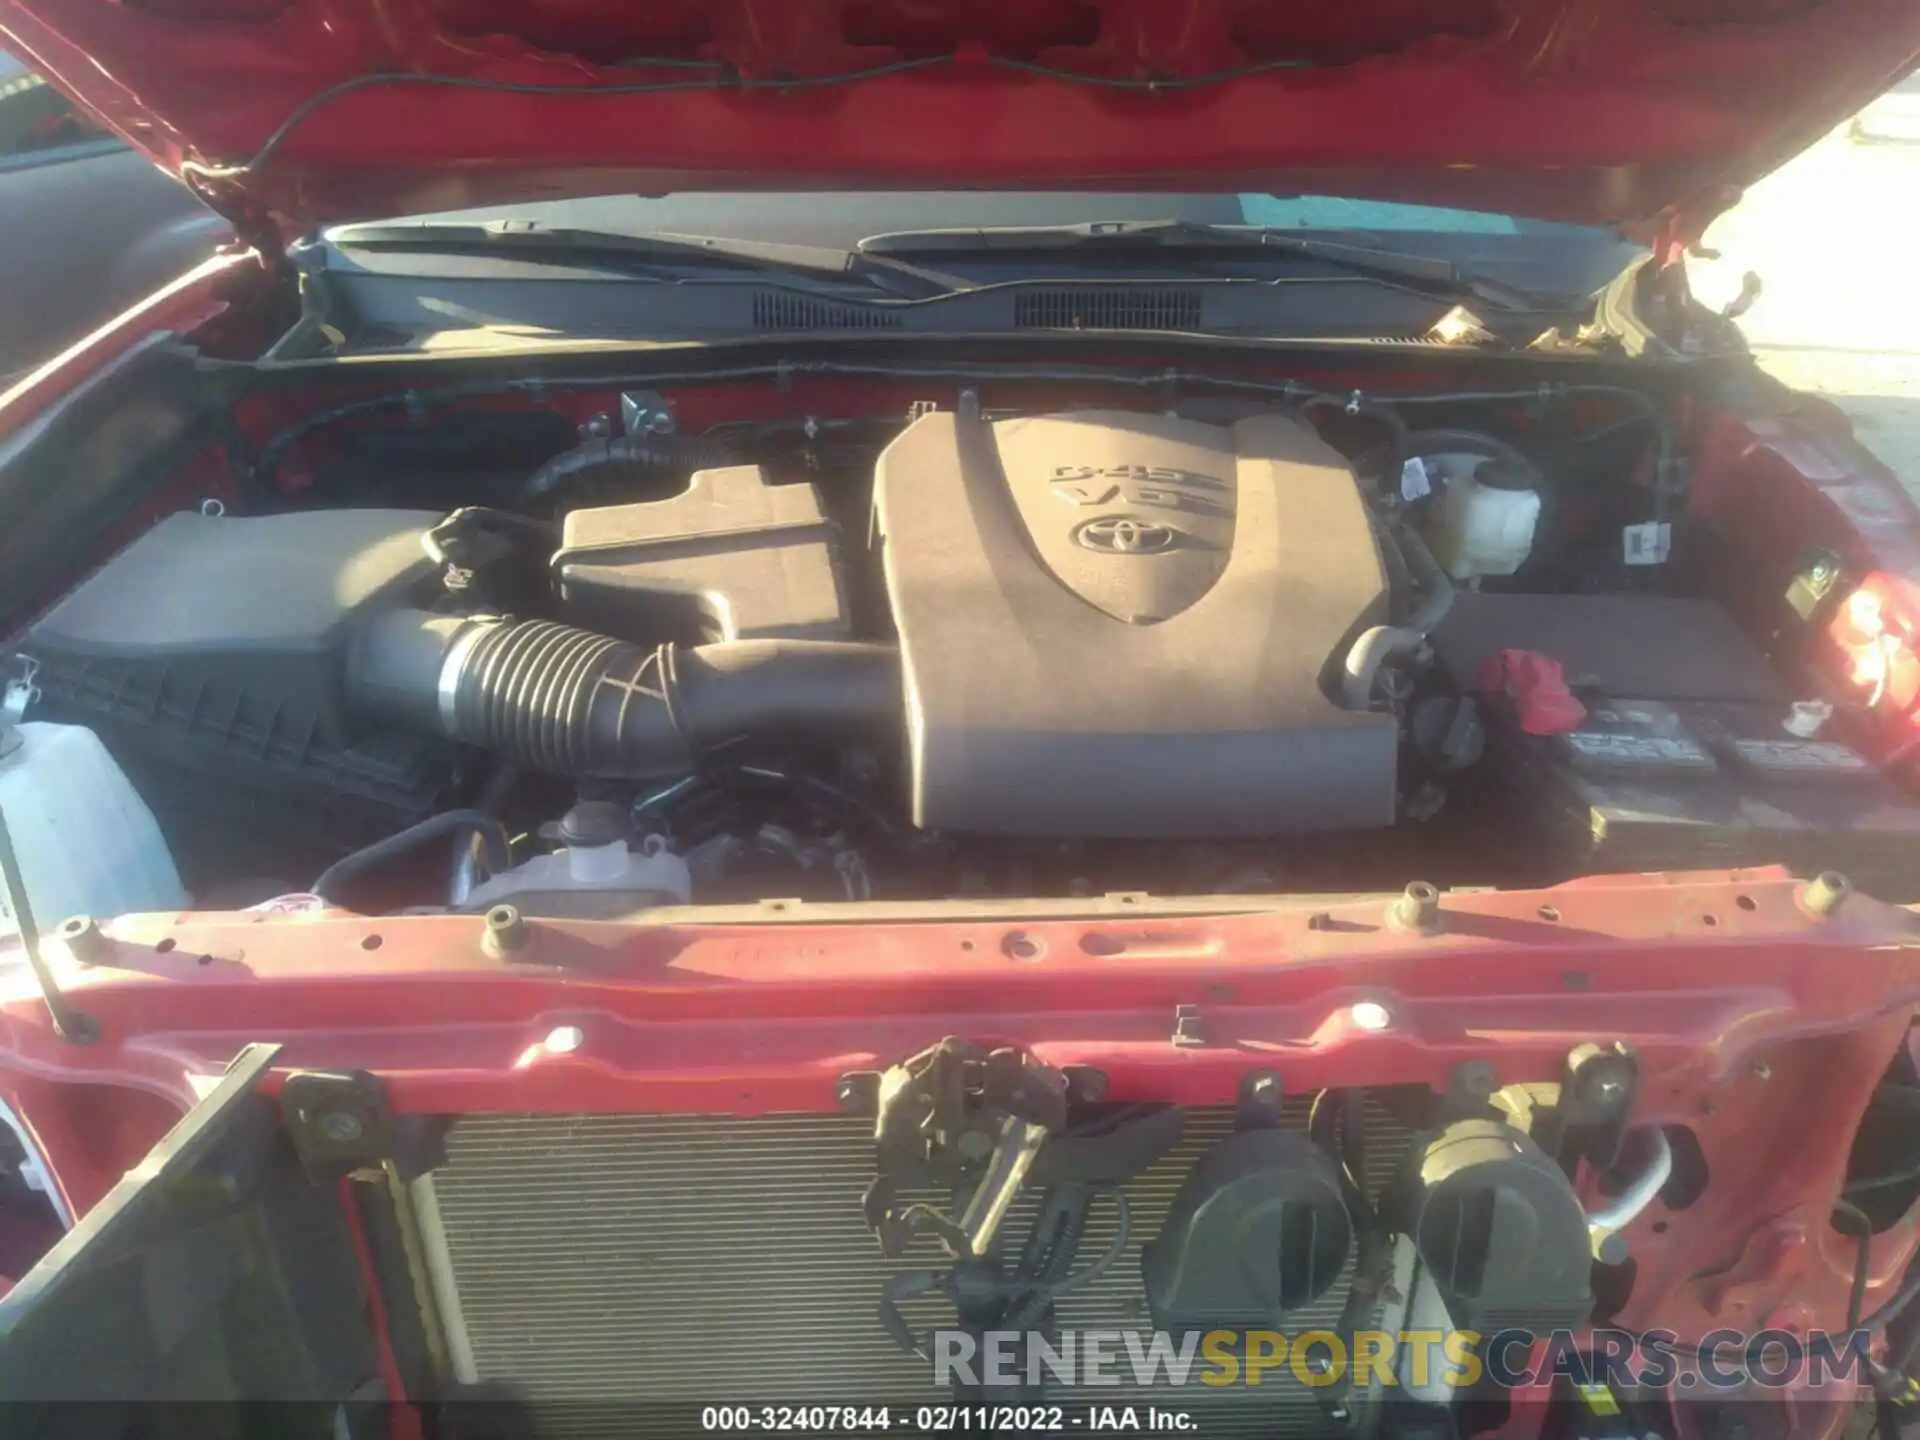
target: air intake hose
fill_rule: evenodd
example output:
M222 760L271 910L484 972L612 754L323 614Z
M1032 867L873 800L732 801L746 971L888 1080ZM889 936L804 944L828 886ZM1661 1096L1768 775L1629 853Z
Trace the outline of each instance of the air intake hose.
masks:
M346 689L355 708L430 729L546 772L575 776L640 777L684 773L702 753L731 741L762 734L829 740L900 723L902 709L898 653L890 646L832 642L769 640L736 641L683 649L669 645L649 649L552 622L460 617L405 609L382 616L360 633L349 652Z
M549 497L576 475L604 466L626 465L680 472L720 467L731 463L731 453L723 444L703 437L642 435L593 439L548 460L527 479L516 500L514 509L526 509Z

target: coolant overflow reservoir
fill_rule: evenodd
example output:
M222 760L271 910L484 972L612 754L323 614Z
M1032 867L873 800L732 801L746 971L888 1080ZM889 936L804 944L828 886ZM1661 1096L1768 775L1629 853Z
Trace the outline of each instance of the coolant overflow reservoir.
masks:
M153 815L96 735L84 727L31 721L10 727L0 722L0 804L17 856L30 908L43 934L73 914L100 917L184 909L188 901L172 858ZM0 914L0 937L19 933L10 902Z
M1529 554L1541 508L1540 493L1531 489L1499 488L1484 484L1469 473L1450 477L1428 515L1423 534L1435 559L1455 581L1467 581L1483 576L1512 575Z

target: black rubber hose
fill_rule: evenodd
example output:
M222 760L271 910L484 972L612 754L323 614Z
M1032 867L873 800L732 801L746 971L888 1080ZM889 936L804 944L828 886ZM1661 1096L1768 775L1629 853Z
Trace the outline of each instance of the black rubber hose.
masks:
M1879 1334L1909 1309L1920 1295L1920 1262L1912 1266L1900 1289L1878 1309L1860 1322L1860 1328Z
M442 812L380 841L349 854L328 867L310 886L311 893L331 902L339 886L415 850L422 845L466 830L479 834L487 847L487 864L496 875L511 866L510 842L503 826L492 817L472 808Z
M1428 636L1444 619L1454 602L1455 588L1450 578L1434 558L1418 532L1412 526L1405 526L1397 537L1401 555L1421 592L1423 599L1408 616L1399 622L1405 628Z
M458 837L453 848L453 859L449 879L449 903L456 907L463 905L480 877L480 872L485 863L485 833L470 833ZM482 814L497 821L508 794L519 784L522 772L517 765L505 764L497 766L473 806Z
M894 647L867 644L778 640L734 641L687 649L666 645L653 650L547 621L472 620L401 610L382 618L360 636L349 657L347 688L356 706L432 728L538 770L569 776L634 778L686 773L705 752L757 735L838 740L852 731L899 725L902 712L899 663Z
M1355 418L1366 419L1380 426L1386 434L1387 460L1384 483L1389 487L1399 487L1403 464L1411 452L1408 445L1409 429L1405 421L1391 403L1362 397L1355 392L1345 397L1333 394L1313 394L1299 405L1299 414L1306 420L1315 409L1334 410Z
M1860 1208L1842 1200L1834 1205L1835 1212L1846 1216L1856 1227L1855 1235L1858 1240L1854 1270L1850 1290L1846 1327L1849 1332L1858 1327L1863 1313L1865 1292L1869 1281L1872 1237L1872 1221Z
M517 495L515 509L524 509L546 499L577 474L605 465L617 464L686 472L731 464L731 452L724 444L700 437L644 435L625 435L588 441L553 458L534 471Z
M1342 698L1348 709L1363 711L1370 707L1374 684L1382 664L1390 658L1416 653L1453 605L1456 588L1411 526L1402 526L1391 539L1422 592L1421 602L1402 620L1392 625L1373 626L1357 638L1343 663Z
M467 506L454 510L427 530L422 537L422 547L430 560L439 567L460 563L459 551L468 537L477 531L503 531L536 537L545 542L548 548L557 542L560 533L556 523L482 506Z

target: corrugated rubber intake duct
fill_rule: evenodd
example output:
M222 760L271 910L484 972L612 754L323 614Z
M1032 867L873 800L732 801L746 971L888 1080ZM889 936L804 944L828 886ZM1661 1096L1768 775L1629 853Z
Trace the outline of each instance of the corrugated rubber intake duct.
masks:
M640 777L684 772L704 752L736 739L766 734L831 742L902 725L898 653L890 646L831 641L742 640L695 647L642 647L553 622L455 617L402 609L382 616L360 633L348 654L348 687L357 707L447 735L548 772L566 775Z

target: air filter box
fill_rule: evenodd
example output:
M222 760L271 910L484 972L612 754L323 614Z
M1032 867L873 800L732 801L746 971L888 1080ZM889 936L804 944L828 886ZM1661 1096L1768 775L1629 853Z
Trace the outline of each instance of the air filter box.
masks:
M839 552L839 530L826 515L819 493L811 484L771 485L758 465L696 471L684 492L664 500L572 510L565 516L562 543L551 564L569 620L638 644L674 639L714 642L742 639L846 639L850 630Z
M420 540L434 513L387 510L339 510L241 518L180 512L155 525L47 612L17 646L40 694L34 716L84 724L99 734L159 817L191 886L194 870L253 863L248 853L265 836L282 852L291 836L317 836L321 857L390 833L436 809L450 783L456 751L427 737L360 725L344 709L339 683L341 649L355 626L371 613L412 598L434 578Z

